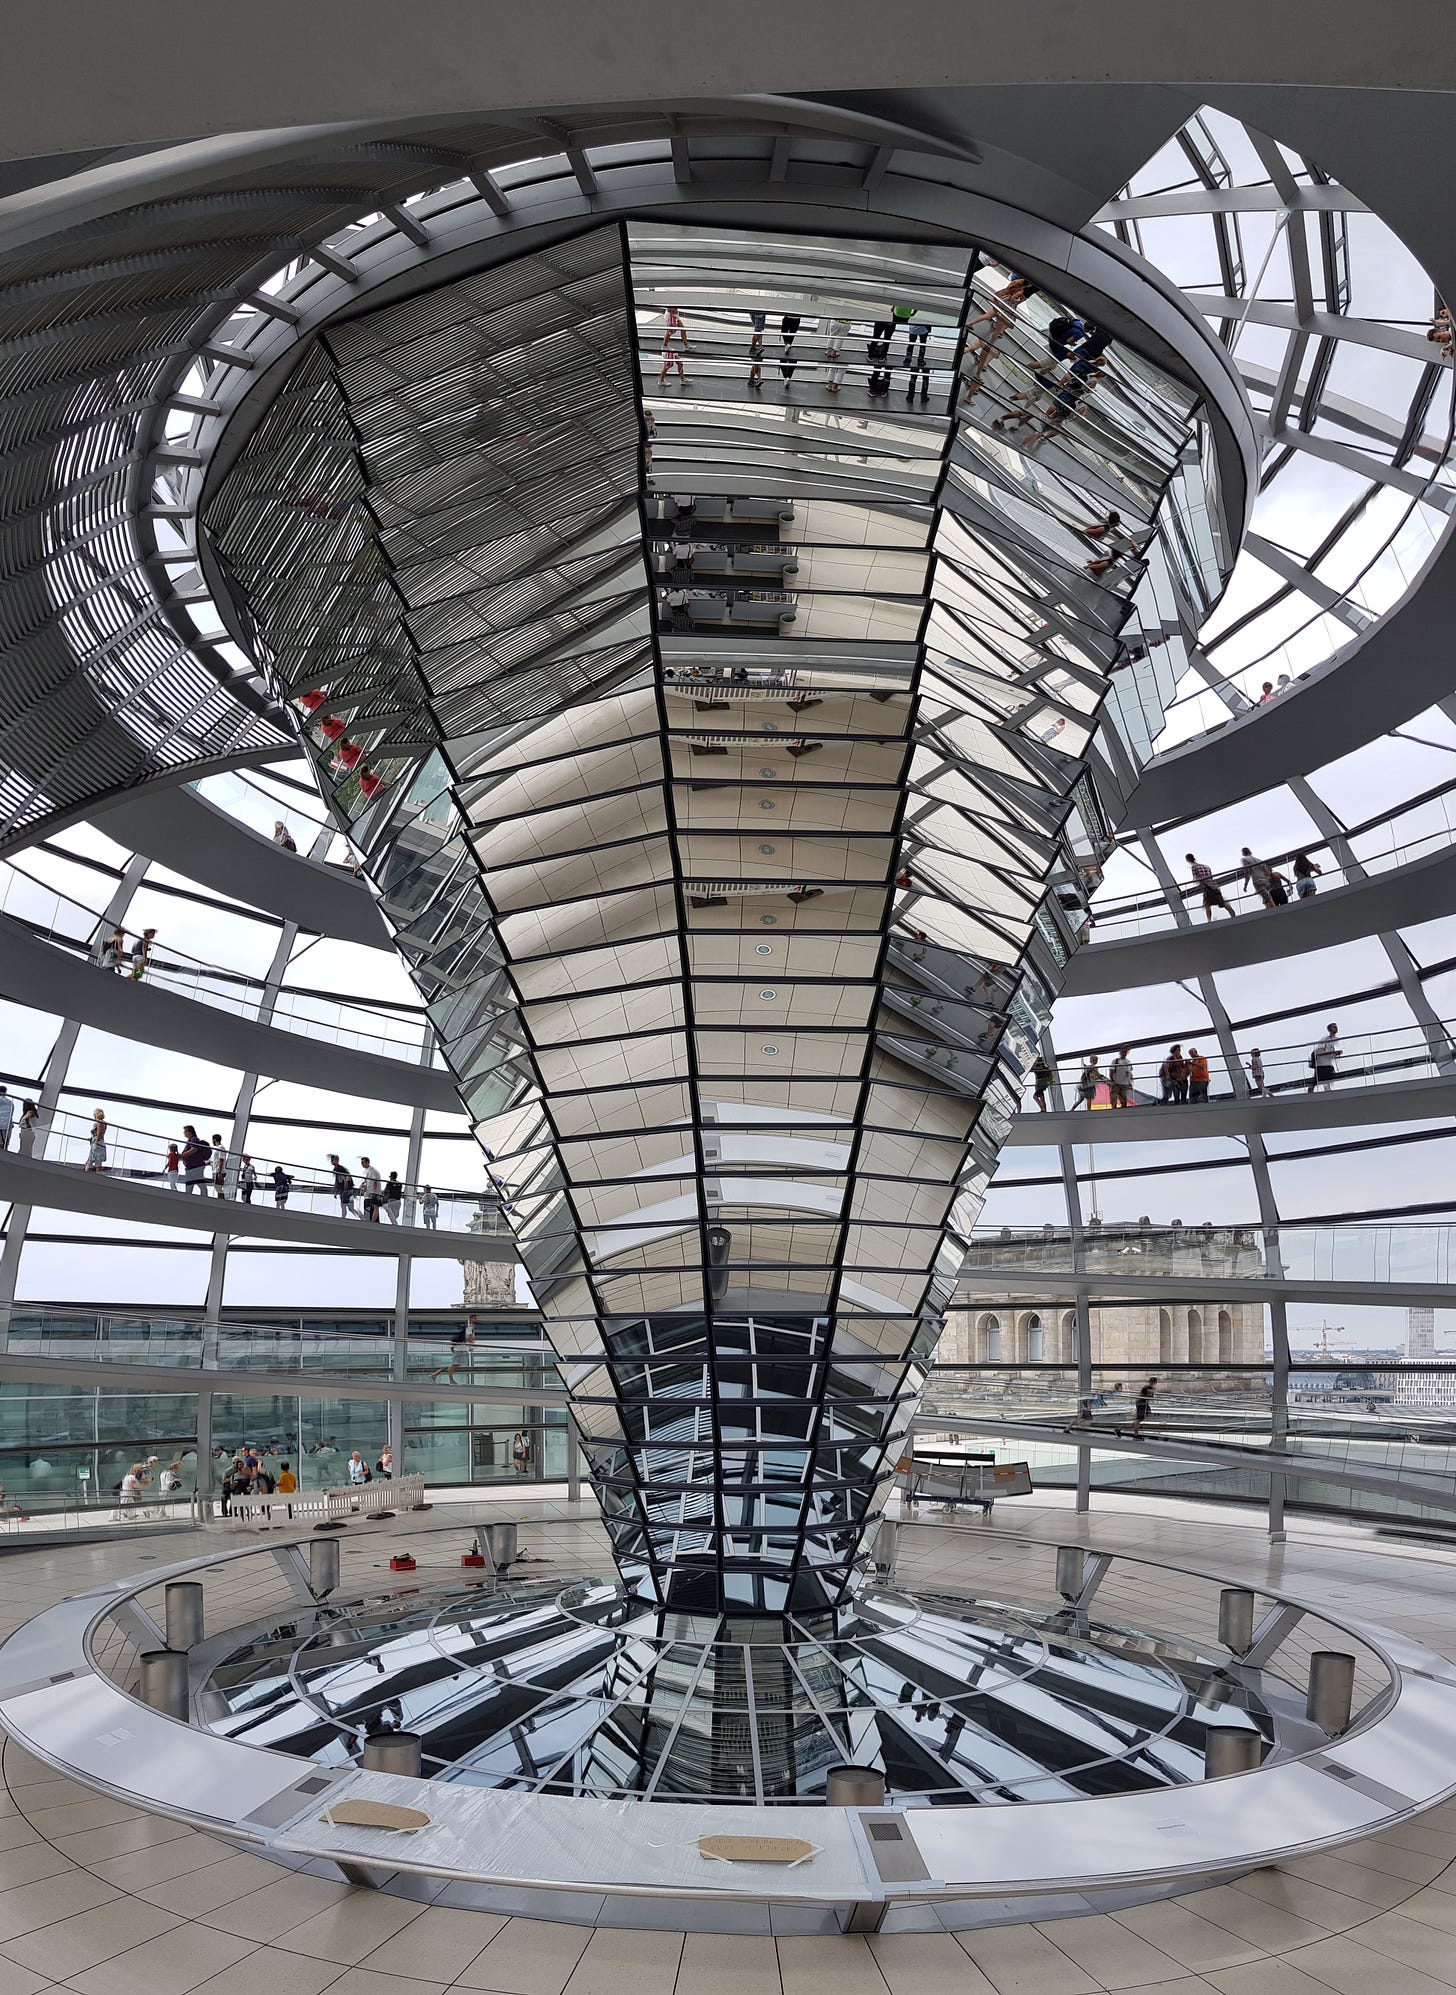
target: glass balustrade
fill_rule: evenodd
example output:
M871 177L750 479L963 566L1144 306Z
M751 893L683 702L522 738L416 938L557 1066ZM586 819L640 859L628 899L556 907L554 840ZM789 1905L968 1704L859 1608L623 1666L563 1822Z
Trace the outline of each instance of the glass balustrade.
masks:
M321 993L284 989L270 992L261 981L248 973L188 957L160 940L151 944L142 979L148 984L237 1016L333 1045L418 1064L427 1026L422 1014L360 1004ZM115 971L104 964L105 945L115 930L98 911L74 901L13 864L0 868L0 911L51 942L86 956L100 975L132 976L132 963L126 958ZM132 930L121 930L127 951L141 938Z
M1340 1089L1386 1086L1450 1075L1456 1058L1456 1026L1443 1022L1429 1033L1413 1025L1341 1037L1336 1086ZM1252 1033L1243 1064L1227 1060L1213 1032L1180 1040L1186 1054L1190 1045L1197 1046L1209 1065L1208 1101L1250 1096L1293 1097L1312 1091L1314 1080L1309 1054L1324 1035L1318 1028L1302 1039L1285 1045L1261 1046L1262 1085L1251 1074L1247 1063L1254 1050ZM1132 1108L1162 1104L1162 1088L1158 1076L1167 1046L1133 1048L1130 1058L1135 1075L1128 1103ZM1099 1111L1112 1110L1108 1070L1118 1048L1110 1046L1098 1051L1099 1073L1089 1111L1094 1117L1083 1140L1092 1144L1102 1139ZM1081 1100L1080 1084L1088 1066L1086 1054L1055 1060L1064 1109L1075 1108ZM1157 1130L1147 1129L1148 1140L1156 1140Z
M350 1166L355 1185L345 1208L326 1164L284 1159L248 1151L257 1181L249 1198L240 1182L243 1152L226 1142L220 1182L208 1138L213 1132L197 1125L209 1158L190 1185L180 1159L183 1134L140 1130L108 1121L103 1136L104 1156L95 1156L96 1133L92 1118L65 1110L46 1111L32 1131L18 1126L14 1154L152 1188L160 1194L244 1202L259 1208L337 1217L388 1226L418 1227L447 1232L509 1237L510 1186L496 1177L482 1192L434 1186L428 1202L423 1184L400 1185L398 1199L380 1204L375 1221L369 1221L358 1166ZM169 1145L177 1145L176 1167L169 1155ZM280 1195L275 1169L286 1179Z

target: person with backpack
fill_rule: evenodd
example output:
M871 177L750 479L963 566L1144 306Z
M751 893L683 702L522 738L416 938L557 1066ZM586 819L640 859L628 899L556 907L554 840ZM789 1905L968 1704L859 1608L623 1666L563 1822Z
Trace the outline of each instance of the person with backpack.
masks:
M1053 1068L1043 1055L1038 1054L1033 1065L1033 1100L1037 1109L1043 1113L1047 1111L1046 1093L1055 1078Z
M450 1341L450 1360L448 1366L437 1369L432 1374L432 1379L444 1378L455 1384L457 1368L463 1363L469 1368L472 1352L476 1339L477 1316L472 1314L465 1325L458 1328L452 1335Z
M328 1160L332 1174L333 1190L339 1201L341 1218L352 1215L357 1219L361 1217L355 1203L355 1182L351 1173L341 1162L337 1154L330 1153Z
M1313 1094L1317 1087L1326 1092L1331 1091L1337 1075L1337 1063L1343 1054L1343 1049L1338 1043L1338 1025L1331 1021L1326 1028L1325 1036L1318 1042L1309 1055L1309 1065L1313 1074L1306 1092Z
M211 1154L211 1148L199 1135L194 1125L183 1125L183 1143L181 1154L184 1190L189 1193L196 1192L206 1198L205 1173Z
M272 1172L272 1184L275 1208L281 1210L286 1208L293 1183L292 1177L287 1174L280 1165L275 1165Z
M1099 1065L1099 1056L1094 1054L1089 1056L1078 1083L1079 1100L1082 1106L1089 1109L1093 1106L1099 1089L1103 1082L1104 1077Z

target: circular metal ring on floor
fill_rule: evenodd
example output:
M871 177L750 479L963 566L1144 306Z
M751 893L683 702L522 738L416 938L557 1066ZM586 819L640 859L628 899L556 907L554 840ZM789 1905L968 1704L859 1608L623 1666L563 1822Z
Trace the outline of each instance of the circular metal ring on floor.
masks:
M1392 1633L1332 1616L1319 1602L1264 1592L1258 1602L1254 1647L1242 1661L1218 1650L1214 1632L1139 1632L1105 1607L1093 1618L1094 1595L1185 1602L1184 1620L1213 1601L1218 1583L1168 1563L1087 1553L1079 1596L1058 1595L1049 1583L1054 1548L994 1534L1014 1600L977 1602L957 1625L1006 1635L1060 1618L1066 1654L1138 1657L1143 1685L1179 1677L1191 1657L1210 1670L1192 1689L1219 1723L1215 1681L1258 1689L1243 1707L1274 1747L1257 1772L1008 1805L1009 1796L972 1795L958 1808L893 1790L882 1809L690 1799L655 1808L631 1793L552 1792L364 1771L344 1752L306 1765L295 1754L179 1722L143 1704L127 1688L168 1580L198 1577L248 1623L207 1639L196 1653L194 1716L215 1724L218 1660L284 1625L311 1630L322 1609L345 1637L333 1650L342 1666L375 1670L356 1631L401 1622L433 1667L472 1617L440 1608L460 1591L458 1526L418 1533L418 1571L386 1580L346 1573L347 1592L323 1601L312 1592L302 1547L280 1544L201 1559L78 1596L42 1613L0 1645L0 1726L57 1771L156 1812L292 1860L327 1859L356 1881L447 1879L454 1904L505 1904L561 1915L737 1928L754 1905L781 1921L826 1913L857 1928L982 1922L995 1905L1020 1918L1110 1893L1152 1896L1372 1833L1456 1791L1456 1666ZM1335 1639L1357 1658L1360 1706L1344 1735L1332 1738L1304 1722L1297 1681L1310 1649ZM864 1600L919 1644L970 1604L869 1593ZM797 1838L808 1847L800 1862L710 1861L700 1837ZM404 1804L427 1817L414 1835L329 1820L342 1801ZM518 1593L520 1610L591 1633L559 1608L560 1580ZM851 1753L868 1732L863 1708L845 1704L834 1738ZM1050 1701L1034 1670L1006 1688L1007 1697ZM736 1646L770 1655L776 1644L756 1639ZM753 1706L761 1745L770 1711ZM483 1594L486 1616L511 1602ZM575 1615L592 1596L569 1588Z

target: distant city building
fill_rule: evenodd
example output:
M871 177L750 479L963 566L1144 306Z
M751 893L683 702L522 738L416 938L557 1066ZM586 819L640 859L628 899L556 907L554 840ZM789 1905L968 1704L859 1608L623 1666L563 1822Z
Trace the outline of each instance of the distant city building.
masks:
M1377 1374L1380 1386L1396 1405L1434 1411L1449 1411L1456 1407L1456 1372L1426 1372L1399 1368Z
M1405 1355L1408 1360L1432 1359L1435 1355L1434 1309L1430 1307L1407 1307L1405 1314L1406 1327L1405 1342Z

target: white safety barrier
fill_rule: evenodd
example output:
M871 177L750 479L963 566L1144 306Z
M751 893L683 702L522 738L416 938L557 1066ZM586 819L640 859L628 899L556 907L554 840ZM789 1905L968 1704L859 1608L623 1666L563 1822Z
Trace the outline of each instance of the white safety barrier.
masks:
M350 1517L421 1508L424 1502L424 1477L410 1474L390 1481L379 1479L361 1486L232 1497L229 1502L228 1519L239 1524L260 1524L268 1528L287 1522L346 1522Z

